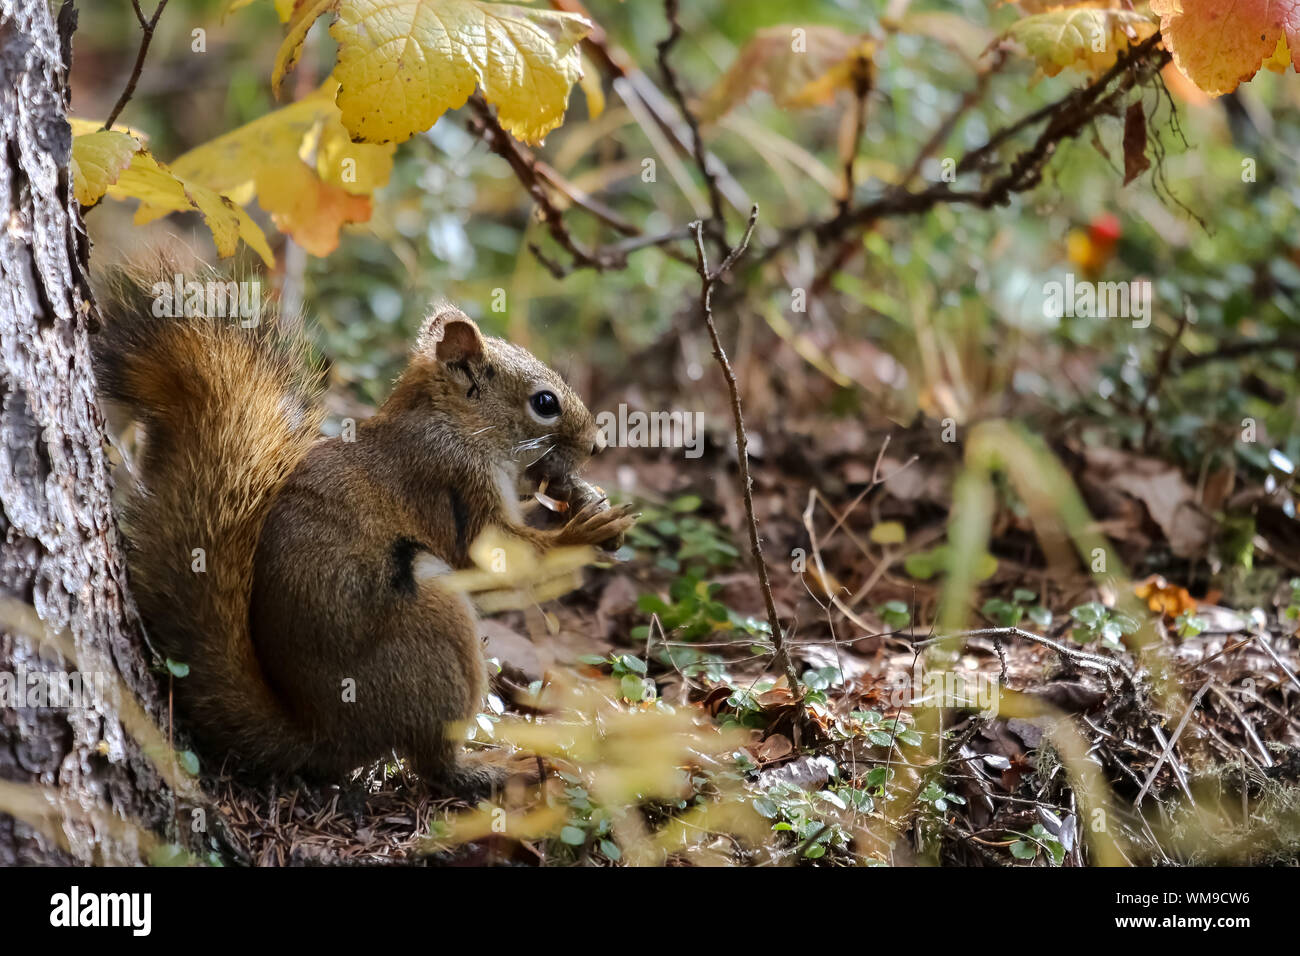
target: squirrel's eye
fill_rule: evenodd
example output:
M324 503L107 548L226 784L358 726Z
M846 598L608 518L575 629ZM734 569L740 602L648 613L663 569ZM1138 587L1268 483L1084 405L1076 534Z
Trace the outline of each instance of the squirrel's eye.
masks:
M541 418L548 419L558 417L561 411L559 400L555 394L548 390L542 390L533 394L530 399L530 405L533 411Z

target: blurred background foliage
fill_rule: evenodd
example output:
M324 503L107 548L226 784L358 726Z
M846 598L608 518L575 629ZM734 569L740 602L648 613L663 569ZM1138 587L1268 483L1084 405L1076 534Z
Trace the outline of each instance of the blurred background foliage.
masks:
M1040 187L991 212L956 206L879 222L807 312L793 311L791 289L807 286L826 256L801 243L744 277L747 308L735 310L726 333L759 362L793 349L813 362L781 362L783 381L772 397L754 397L759 417L782 412L860 417L870 408L907 423L918 415L967 423L993 415L1081 417L1131 441L1140 435L1148 382L1189 301L1196 320L1182 333L1181 348L1212 353L1221 343L1295 333L1300 305L1299 83L1267 71L1229 97L1208 101L1166 71L1170 89L1142 91L1163 160L1136 182L1123 187L1122 119L1103 120L1091 135L1063 144ZM658 249L637 252L623 272L579 271L557 281L526 250L531 241L556 254L510 170L468 130L461 110L399 148L393 180L376 198L372 221L346 230L339 250L326 260L309 258L273 231L284 298L310 315L309 328L351 398L370 405L382 398L429 299L449 296L494 333L509 335L569 372L600 408L616 405L635 384L669 402L713 376L706 341L693 320L696 274ZM173 0L162 18L139 89L122 119L148 133L155 154L165 160L273 109L269 69L282 32L269 1L223 16L226 0ZM894 4L914 18L879 47L857 170L857 196L869 198L898 176L975 81L971 57L1022 14L1007 4L963 2ZM1192 471L1234 455L1257 477L1300 459L1295 352L1278 349L1240 361L1204 362L1165 381L1158 399L1159 441ZM833 104L791 112L758 93L705 131L710 145L763 214L756 244L773 241L783 226L833 214L852 97L844 91ZM584 94L575 88L566 121L539 153L563 175L650 233L671 228L704 213L674 180L658 147L604 81L607 109L592 120ZM696 0L681 12L685 35L672 54L688 90L699 97L718 80L756 29L777 24L833 25L851 33L878 31L886 3L867 0ZM84 4L76 40L74 112L103 118L126 80L139 36L128 0ZM935 157L955 156L1082 81L1071 71L1034 83L1032 64L1014 58L994 77L985 101L962 118ZM1149 329L1120 320L1044 318L1041 289L1068 271L1103 280L1153 279L1156 304ZM658 83L654 46L668 34L661 3L594 0L588 7L608 33ZM88 216L99 257L119 255L142 241L119 203L105 203ZM332 40L318 23L292 85L296 97L314 88L333 59ZM618 238L580 209L567 216L575 235L592 242ZM205 248L206 236L185 219L172 217L150 228ZM1247 417L1261 423L1258 445L1236 440ZM206 29L207 52L191 52L193 29ZM646 157L658 159L656 183L641 181ZM1256 161L1255 182L1243 182L1243 158ZM492 311L494 290L505 290L505 311ZM925 179L938 178L936 158L920 171Z

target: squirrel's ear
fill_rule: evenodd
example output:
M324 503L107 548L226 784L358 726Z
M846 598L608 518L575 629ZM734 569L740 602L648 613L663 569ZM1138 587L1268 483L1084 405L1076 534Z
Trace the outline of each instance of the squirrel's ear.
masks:
M476 359L482 356L484 349L483 337L476 324L467 316L453 306L443 305L436 308L423 324L417 340L417 350L444 363L453 363Z

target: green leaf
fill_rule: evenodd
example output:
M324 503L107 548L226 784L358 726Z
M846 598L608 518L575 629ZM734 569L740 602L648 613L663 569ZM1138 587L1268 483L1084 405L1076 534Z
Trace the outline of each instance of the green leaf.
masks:
M621 655L619 661L625 669L633 673L644 676L647 672L647 664L639 658L629 655Z
M1025 860L1031 860L1035 858L1037 854L1037 845L1029 841L1022 840L1012 844L1010 849L1012 856L1018 859Z
M935 575L942 566L942 560L936 557L936 551L910 553L904 560L904 569L908 575L919 580L927 580Z
M632 702L638 702L644 699L646 692L646 688L643 680L639 677L630 674L623 677L620 682L620 691L623 697Z
M586 840L586 835L585 831L572 825L569 825L562 828L560 835L560 840L567 845L576 846L582 846Z
M1091 602L1073 608L1070 612L1072 618L1087 627L1095 628L1106 618L1106 608L1098 602Z

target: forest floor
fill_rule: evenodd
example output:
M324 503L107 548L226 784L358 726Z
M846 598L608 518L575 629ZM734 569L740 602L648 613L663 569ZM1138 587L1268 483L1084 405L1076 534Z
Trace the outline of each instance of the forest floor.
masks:
M618 559L586 572L582 587L553 602L487 617L482 627L489 657L500 663L490 709L470 733L496 760L521 739L511 724L547 726L549 713L533 694L564 672L601 698L587 721L610 749L585 749L570 736L543 761L526 746L509 761L519 772L506 802L538 826L456 829L457 802L435 797L396 762L367 770L351 787L252 787L223 775L208 779L229 826L229 856L253 864L434 862L604 865L626 859L630 844L667 832L669 822L729 800L758 815L759 826L711 823L657 845L668 862L1017 865L1291 863L1300 861L1300 581L1300 533L1281 496L1242 475L1192 477L1155 453L1081 440L1079 422L1050 417L1037 429L1067 471L1131 577L1100 578L1077 559L1061 529L1038 532L1013 494L1003 488L964 639L937 641L946 539L962 448L925 421L908 428L800 413L767 414L782 401L774 369L749 414L755 506L776 607L802 688L794 695L779 667L749 554L744 505L723 405L702 458L684 462L681 449L615 449L592 464L593 481L641 504L643 518ZM697 726L726 729L728 761L690 744L677 756L610 741L612 713L686 713ZM675 782L628 785L635 825L614 801L602 765L671 763ZM1215 562L1225 532L1214 516L1245 509L1256 517L1248 570Z

